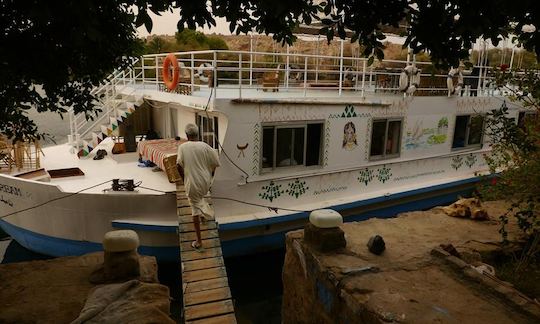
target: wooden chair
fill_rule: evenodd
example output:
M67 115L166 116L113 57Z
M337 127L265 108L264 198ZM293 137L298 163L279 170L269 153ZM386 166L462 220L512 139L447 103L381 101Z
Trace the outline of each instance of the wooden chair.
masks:
M279 77L281 64L277 66L276 71L263 72L262 78L258 79L258 83L261 87L262 85L262 90L265 91L272 90L270 91L275 92L279 91Z
M0 136L0 169L3 167L7 168L10 173L12 169L15 164L15 162L13 156L13 148L9 140L5 136L1 135Z

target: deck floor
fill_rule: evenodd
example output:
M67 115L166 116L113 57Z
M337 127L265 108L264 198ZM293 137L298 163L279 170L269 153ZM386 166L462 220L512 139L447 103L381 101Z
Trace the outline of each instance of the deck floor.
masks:
M186 195L183 183L180 180L177 184L177 204L178 226L182 275L182 286L185 323L202 323L206 324L215 323L236 323L233 303L222 253L218 230L215 221L208 221L201 225L201 234L204 249L200 252L193 249L190 243L196 239L196 235L189 202Z

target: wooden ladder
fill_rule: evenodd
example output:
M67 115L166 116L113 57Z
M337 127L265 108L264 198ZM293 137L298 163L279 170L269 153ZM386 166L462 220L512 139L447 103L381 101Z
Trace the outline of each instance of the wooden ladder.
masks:
M236 323L233 304L221 248L218 230L215 221L208 221L204 224L201 223L201 233L203 248L202 252L194 251L191 244L196 238L191 209L182 180L176 182L177 210L179 225L178 229L179 235L182 276L182 282L184 313L185 323L202 323L206 324L215 323Z

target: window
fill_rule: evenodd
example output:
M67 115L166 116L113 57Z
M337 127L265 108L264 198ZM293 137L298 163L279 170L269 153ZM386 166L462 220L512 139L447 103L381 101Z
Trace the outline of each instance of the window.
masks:
M320 161L323 123L318 122L310 123L299 123L284 125L271 125L263 126L262 165L263 169L273 169L283 167L288 167L301 165L306 166L320 165Z
M370 157L371 160L383 159L397 157L400 155L400 150L402 119L377 119L373 121L371 138Z
M484 116L480 115L466 115L464 116L457 116L456 119L452 148L457 149L462 148L466 148L470 146L481 146L482 142L484 125Z
M210 120L206 115L198 114L197 117L197 125L199 129L199 139L209 145L215 149L218 149L218 118L210 116Z

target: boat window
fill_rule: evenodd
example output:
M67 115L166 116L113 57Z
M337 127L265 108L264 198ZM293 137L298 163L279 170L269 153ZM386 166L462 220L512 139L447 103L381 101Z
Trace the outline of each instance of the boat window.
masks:
M370 154L370 159L373 160L391 158L399 156L401 143L401 135L402 119L378 119L373 121L372 128Z
M482 142L484 125L484 116L480 115L465 115L463 116L457 116L456 121L453 140L452 148L454 149L465 148L471 146L480 146Z
M207 116L202 114L197 114L197 125L199 128L199 136L200 140L206 143L212 147L218 149L218 117Z
M323 124L310 122L305 124L283 125L271 125L263 126L262 157L262 167L265 169L271 169L303 165L305 166L320 165L320 159Z

